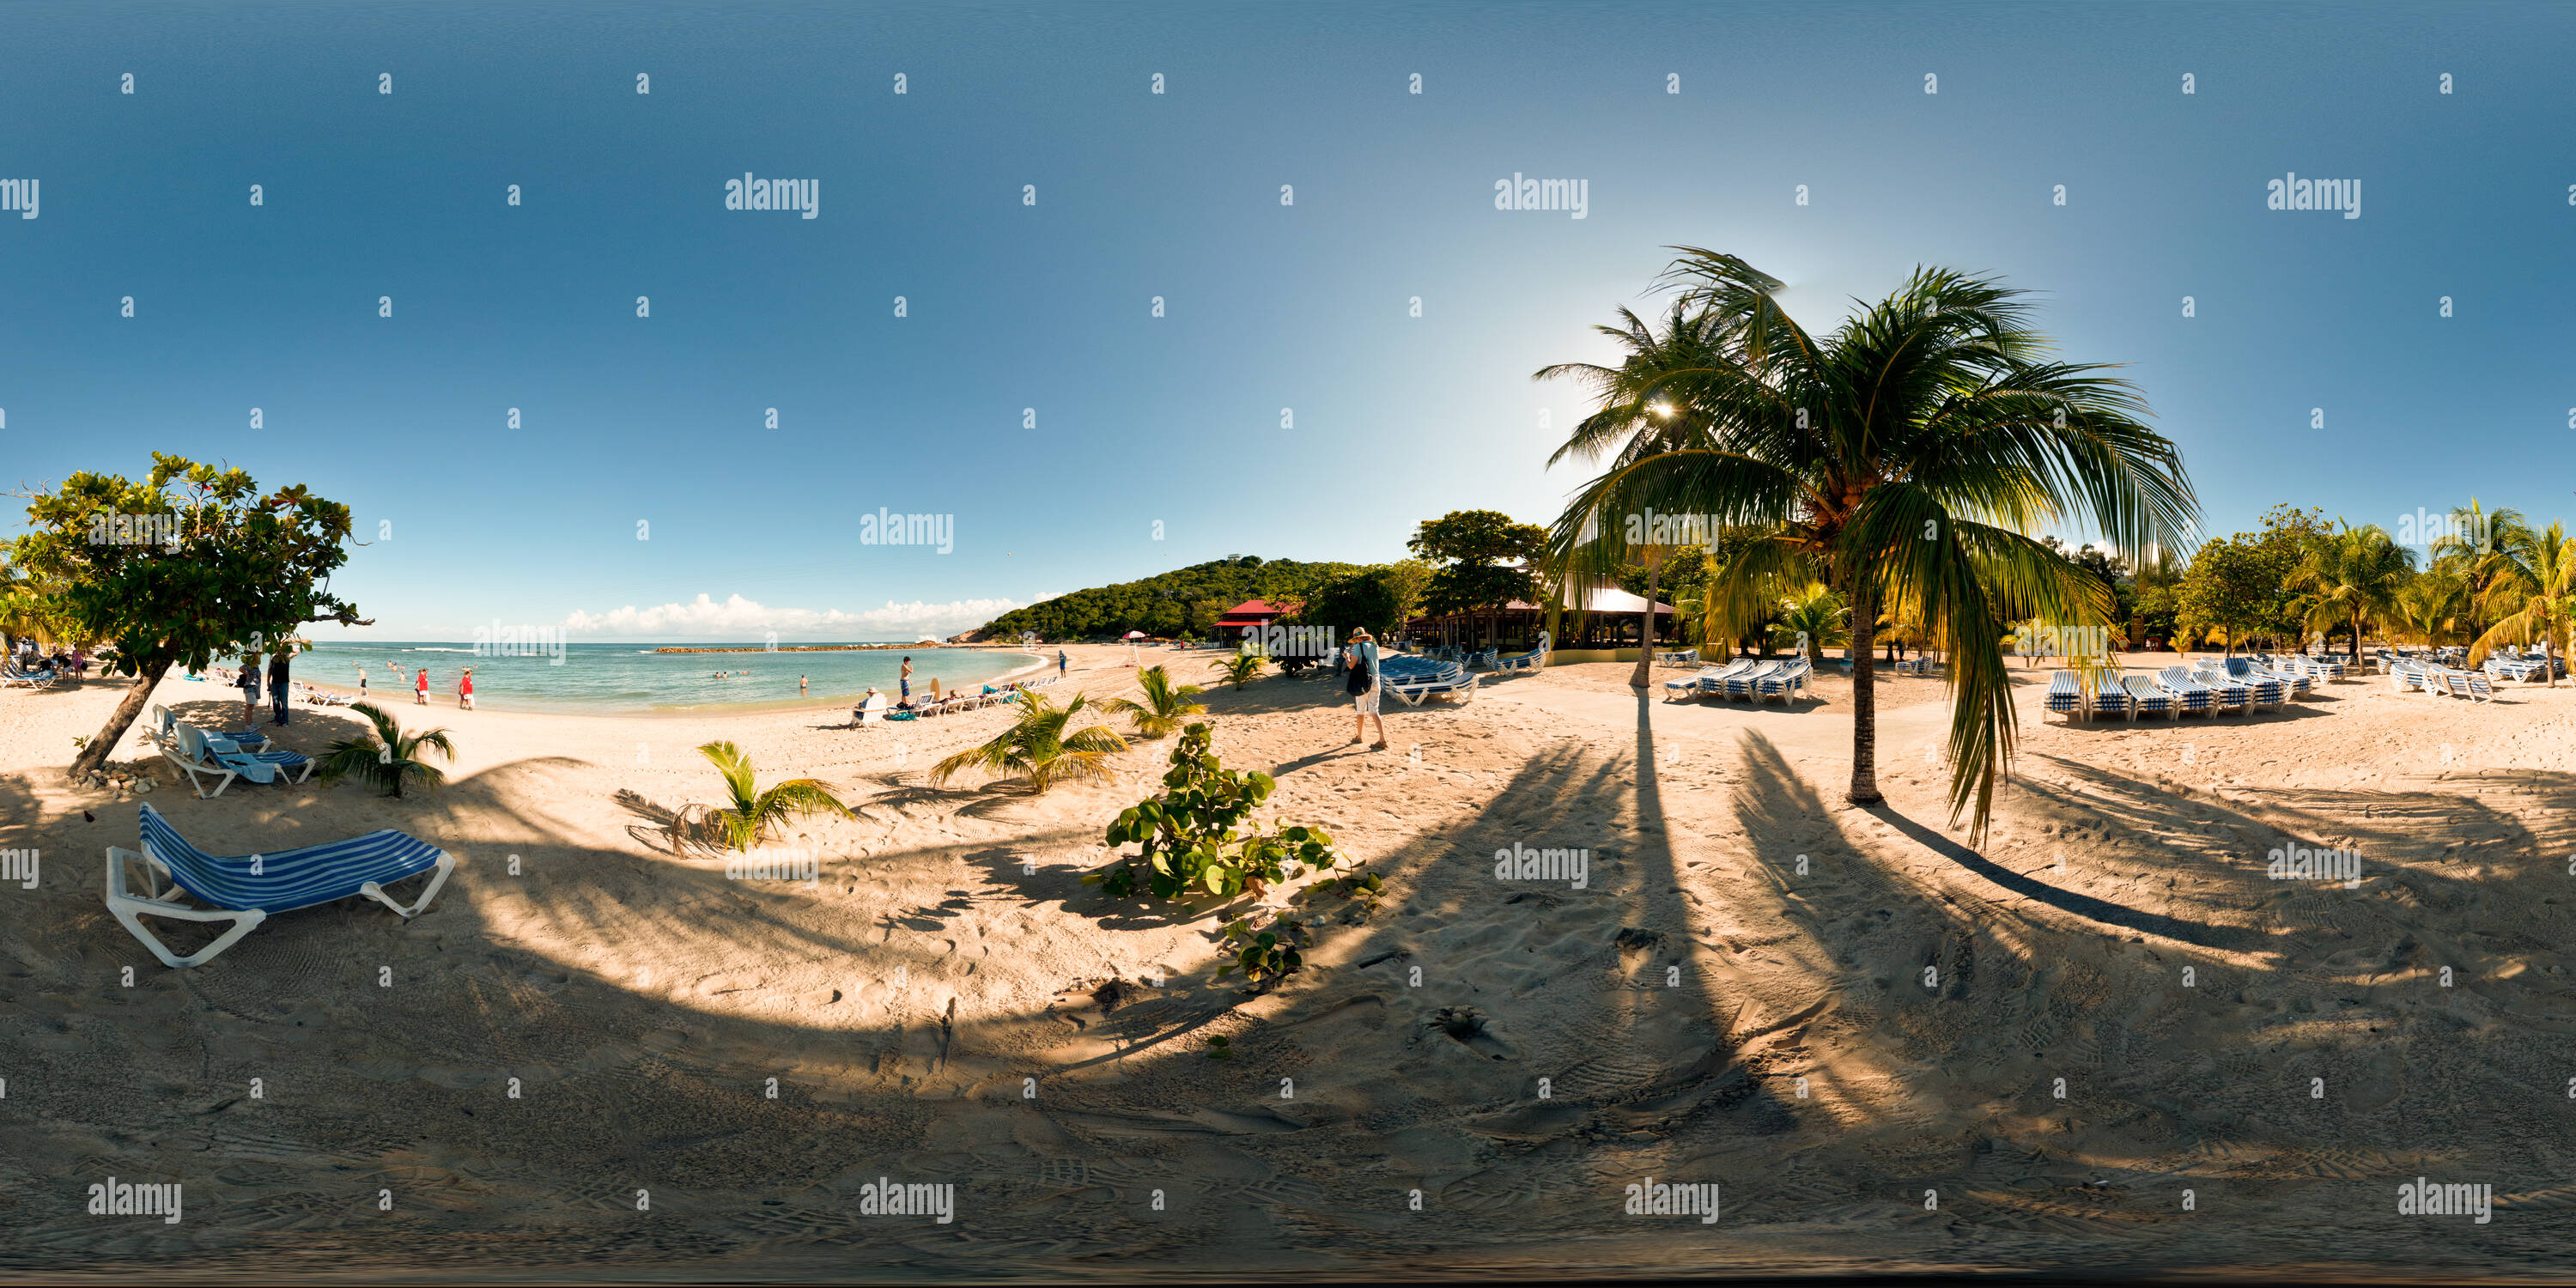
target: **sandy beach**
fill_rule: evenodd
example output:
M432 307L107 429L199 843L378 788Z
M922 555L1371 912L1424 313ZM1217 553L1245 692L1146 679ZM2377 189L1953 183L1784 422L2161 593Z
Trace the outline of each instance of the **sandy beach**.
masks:
M2571 1228L2567 974L2576 845L2576 686L2509 685L2486 706L2347 679L2274 713L2065 725L2039 713L2047 670L2021 673L2017 771L1977 849L1946 824L1943 681L1880 675L1881 809L1848 808L1849 681L1788 707L1640 698L1619 663L1492 679L1467 704L1388 705L1389 752L1351 746L1349 706L1329 680L1272 677L1205 696L1225 763L1277 775L1268 818L1321 825L1390 886L1377 912L1330 927L1305 971L1264 996L1216 975L1215 917L1181 922L1078 882L1107 858L1100 829L1155 788L1169 743L1136 742L1109 783L1026 793L927 783L929 764L1002 728L1001 708L864 731L833 710L626 719L389 706L405 724L449 727L459 750L446 790L390 801L354 781L191 793L165 765L148 796L72 789L59 772L122 687L0 693L0 847L40 852L36 886L0 885L1 1261L23 1272L185 1271L627 1279L810 1274L889 1278L1068 1276L1138 1277L1877 1269L2446 1265L2488 1277L2544 1273ZM358 899L276 917L205 967L165 970L100 905L104 848L136 846L139 801L210 853L248 854L398 827L457 856L455 879L414 922ZM820 777L859 812L778 838L820 858L815 884L727 879L722 856L673 844L666 821L721 790L697 743L737 741L762 778ZM2390 1220L2392 1187L2416 1176L2492 1179L2497 1223ZM106 1176L185 1184L184 1222L86 1218L83 1187ZM1627 1185L1718 1183L1724 1222L1623 1214ZM1494 853L1520 846L1583 850L1584 882L1496 879ZM953 1217L862 1215L863 1186L953 1185ZM2267 878L2270 850L2357 851L2359 883ZM1126 648L1074 647L1070 691L1132 693ZM208 726L238 722L231 690L172 679L153 698ZM315 754L358 724L345 709L299 708L282 745ZM1206 655L1144 652L1204 684ZM115 764L158 764L136 728Z

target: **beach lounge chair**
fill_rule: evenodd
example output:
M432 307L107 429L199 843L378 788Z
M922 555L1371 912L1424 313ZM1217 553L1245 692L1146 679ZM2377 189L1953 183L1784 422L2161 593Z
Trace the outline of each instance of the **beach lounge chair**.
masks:
M1428 697L1441 694L1461 697L1465 701L1472 701L1480 677L1470 673L1456 662L1436 662L1426 658L1402 655L1380 657L1379 678L1385 694L1394 696L1409 706L1418 706Z
M1535 647L1527 653L1505 657L1494 654L1488 656L1488 664L1500 671L1535 671L1545 669L1551 645L1549 634L1543 630L1538 636ZM1694 661L1697 654L1693 651Z
M2076 675L2072 672L2060 671L2052 674L2049 688L2046 695L2046 712L2062 714L2070 721L2082 713L2082 692Z
M2290 659L2276 659L2266 656L2254 662L2255 669L2281 681L2284 687L2285 697L2294 698L2310 693L2317 683L2317 677Z
M111 913L167 967L184 968L201 964L227 949L273 913L296 910L352 896L374 899L408 920L427 908L454 867L454 859L442 850L397 831L383 830L341 842L231 858L209 856L183 840L149 803L140 806L141 851L107 847L106 904ZM141 924L143 915L199 922L232 922L231 928L198 952L185 957L175 955ZM385 893L384 886L436 869L417 901L406 907ZM145 882L139 895L127 886L127 864L141 864ZM211 907L193 908L172 898L182 892Z
M241 748L253 751L265 749L269 740L254 727L225 731L213 735L235 744ZM151 709L153 724L159 738L166 741L173 737L177 722L175 715L163 705L155 704Z
M1760 685L1788 664L1784 661L1757 661L1753 667L1724 678L1716 692L1731 699L1740 697L1750 699L1760 693Z
M1699 649L1688 649L1675 651L1660 651L1655 655L1658 665L1686 666L1699 664L1700 658Z
M2134 715L2178 715L2178 703L2176 698L2159 687L2155 682L2144 676L2124 676L2121 682L2131 699Z
M2270 706L2277 709L2290 694L2287 683L2243 658L2224 658L2225 675L2252 689L2251 702L2256 707Z
M2483 671L2469 670L2446 670L2443 674L2444 683L2450 695L2476 702L2493 702L2494 690L2490 679Z
M1749 668L1750 662L1736 661L1724 665L1705 667L1692 676L1666 681L1664 685L1667 701L1677 697L1695 697L1708 691L1712 681L1722 684L1724 676L1735 671Z
M13 664L0 669L0 687L19 687L38 689L49 687L57 678L51 670L33 671L22 670Z
M1803 658L1789 663L1757 683L1754 697L1758 700L1777 694L1787 705L1793 693L1804 691L1812 697L1811 680L1812 664Z
M2432 686L2427 683L2428 672L2432 669L2425 664L2411 660L2400 660L2392 664L2390 675L2391 691L2400 693L2419 689L2430 690Z
M2117 684L2104 684L2091 695L2090 713L2096 715L2116 715L2133 720L2137 713L2137 703L2127 689Z
M2210 688L2212 696L2211 709L2215 712L2237 711L2242 712L2249 711L2253 706L2255 691L2252 685L2227 675L2223 668L2207 664L2197 664L2190 670L2190 677Z
M2157 683L2172 699L2172 709L2177 720L2180 715L2196 712L2210 714L2216 696L2208 686L2192 678L2183 666L2164 667L2157 677Z

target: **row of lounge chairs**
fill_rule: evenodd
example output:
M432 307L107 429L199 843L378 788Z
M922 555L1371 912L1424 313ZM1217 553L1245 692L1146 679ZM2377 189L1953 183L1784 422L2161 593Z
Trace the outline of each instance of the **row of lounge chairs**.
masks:
M2450 668L2438 664L2401 661L2395 663L2390 673L2392 689L2400 693L2419 690L2439 696L2454 696L2477 702L2494 701L2494 687L2488 671Z
M1035 680L1015 682L989 692L968 693L957 690L944 699L920 702L904 708L894 708L888 695L881 692L872 695L853 710L853 728L892 722L901 722L1015 701L1023 690L1053 686L1061 679L1060 675Z
M1459 697L1462 702L1472 702L1480 677L1468 671L1464 663L1414 655L1390 654L1379 657L1379 676L1384 696L1392 696L1410 706L1418 706L1428 697L1444 694Z
M2279 708L2284 701L2309 692L2328 673L2285 662L2280 670L2269 669L2248 658L2230 658L2223 661L2165 667L2155 677L2123 676L2116 686L2100 686L2088 700L2074 671L2054 672L2045 700L2045 711L2069 717L2163 715L2177 718L2188 713L2215 714Z
M262 784L299 784L309 778L317 763L298 752L270 748L267 738L254 729L238 729L215 735L178 720L165 706L155 705L145 736L168 761L181 770L200 799L218 796L238 777ZM213 791L206 790L207 779L214 780Z
M38 670L25 670L12 663L0 664L0 687L19 687L38 690L51 686L59 678L55 672L49 668Z
M1707 667L1691 677L1665 682L1666 700L1714 695L1729 698L1743 698L1757 701L1778 695L1785 705L1794 694L1804 693L1812 698L1812 666L1806 658L1764 661L1743 658L1720 666Z

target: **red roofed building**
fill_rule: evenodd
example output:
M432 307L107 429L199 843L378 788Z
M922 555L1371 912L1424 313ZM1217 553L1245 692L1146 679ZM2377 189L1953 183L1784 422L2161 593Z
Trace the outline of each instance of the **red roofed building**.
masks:
M1274 604L1258 598L1245 601L1221 615L1216 624L1218 631L1240 634L1242 627L1265 628L1278 618L1294 613L1301 606L1296 604Z

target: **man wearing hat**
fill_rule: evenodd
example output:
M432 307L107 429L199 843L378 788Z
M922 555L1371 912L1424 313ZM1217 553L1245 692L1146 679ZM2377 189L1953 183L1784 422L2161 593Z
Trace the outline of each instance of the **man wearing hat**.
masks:
M1355 730L1352 744L1362 744L1368 721L1377 720L1377 740L1370 749L1383 750L1388 748L1380 710L1382 688L1378 649L1371 634L1363 628L1354 628L1345 652L1346 690L1353 696L1355 708Z

